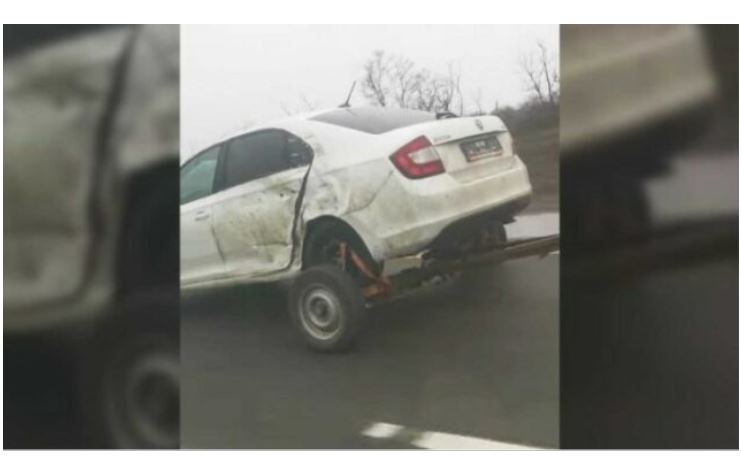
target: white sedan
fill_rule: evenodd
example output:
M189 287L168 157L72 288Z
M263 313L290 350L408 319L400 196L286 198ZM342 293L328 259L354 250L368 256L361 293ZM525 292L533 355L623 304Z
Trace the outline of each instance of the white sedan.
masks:
M323 350L335 350L349 346L363 313L362 282L381 276L384 260L423 251L447 252L465 245L484 231L503 233L503 225L528 204L532 192L527 169L513 151L511 135L496 116L452 117L411 110L362 107L332 109L295 117L251 130L216 144L187 160L181 167L181 287L186 288L298 278L291 296L292 317L311 347ZM349 253L358 269L353 276L336 265L340 251Z

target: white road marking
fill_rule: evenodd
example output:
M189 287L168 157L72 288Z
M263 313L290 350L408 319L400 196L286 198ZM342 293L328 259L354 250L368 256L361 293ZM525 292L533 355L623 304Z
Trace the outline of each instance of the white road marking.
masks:
M420 438L414 440L413 445L423 448L438 450L448 449L471 450L533 450L537 447L530 447L498 441L459 435L446 433L434 432L424 432Z
M388 439L391 438L404 428L402 426L388 423L379 422L373 424L365 429L362 434L368 437Z
M407 436L406 442L420 448L435 450L535 450L539 447L527 446L469 436L439 432L419 431L395 424L380 422L376 422L364 429L362 434L367 437L393 440L398 436L401 441ZM411 440L407 439L411 435Z

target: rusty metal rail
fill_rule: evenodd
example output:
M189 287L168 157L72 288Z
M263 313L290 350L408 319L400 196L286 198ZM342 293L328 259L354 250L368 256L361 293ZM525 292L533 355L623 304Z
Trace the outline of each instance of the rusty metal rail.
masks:
M383 284L373 284L363 289L367 298L377 300L418 288L426 282L472 268L493 265L510 260L534 256L544 256L559 249L559 235L551 235L541 237L511 241L504 245L490 250L452 259L436 259L432 258L420 259L422 265L403 270L397 274L383 277Z
M559 249L559 235L553 235L551 236L541 237L511 241L501 247L495 248L490 251L481 253L473 254L459 259L431 260L424 265L423 269L434 272L441 272L460 271L467 268L485 265L490 265L510 260L539 255L543 256Z

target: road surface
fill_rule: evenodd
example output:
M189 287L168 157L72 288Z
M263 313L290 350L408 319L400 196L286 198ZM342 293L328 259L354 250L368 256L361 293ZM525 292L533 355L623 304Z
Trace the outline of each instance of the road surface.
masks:
M559 257L556 253L542 259L535 257L505 263L497 267L479 269L443 286L429 288L371 310L369 326L354 351L339 355L317 354L307 350L290 328L283 290L265 286L243 287L184 295L182 302L181 347L182 375L182 441L185 448L461 448L556 447L558 443L558 309Z

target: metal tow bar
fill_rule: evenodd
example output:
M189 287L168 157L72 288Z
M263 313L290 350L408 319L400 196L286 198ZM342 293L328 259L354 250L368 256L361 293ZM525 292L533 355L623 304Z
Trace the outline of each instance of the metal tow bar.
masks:
M417 267L408 268L396 274L387 276L383 272L376 274L372 271L370 266L345 243L341 243L340 250L341 258L343 263L349 261L371 282L363 288L363 295L370 300L381 300L420 287L426 282L438 277L453 274L469 268L493 265L506 261L533 256L544 256L559 249L560 242L558 234L547 236L509 241L505 244L491 249L452 258L443 259L421 256L413 256L420 259L421 264Z

